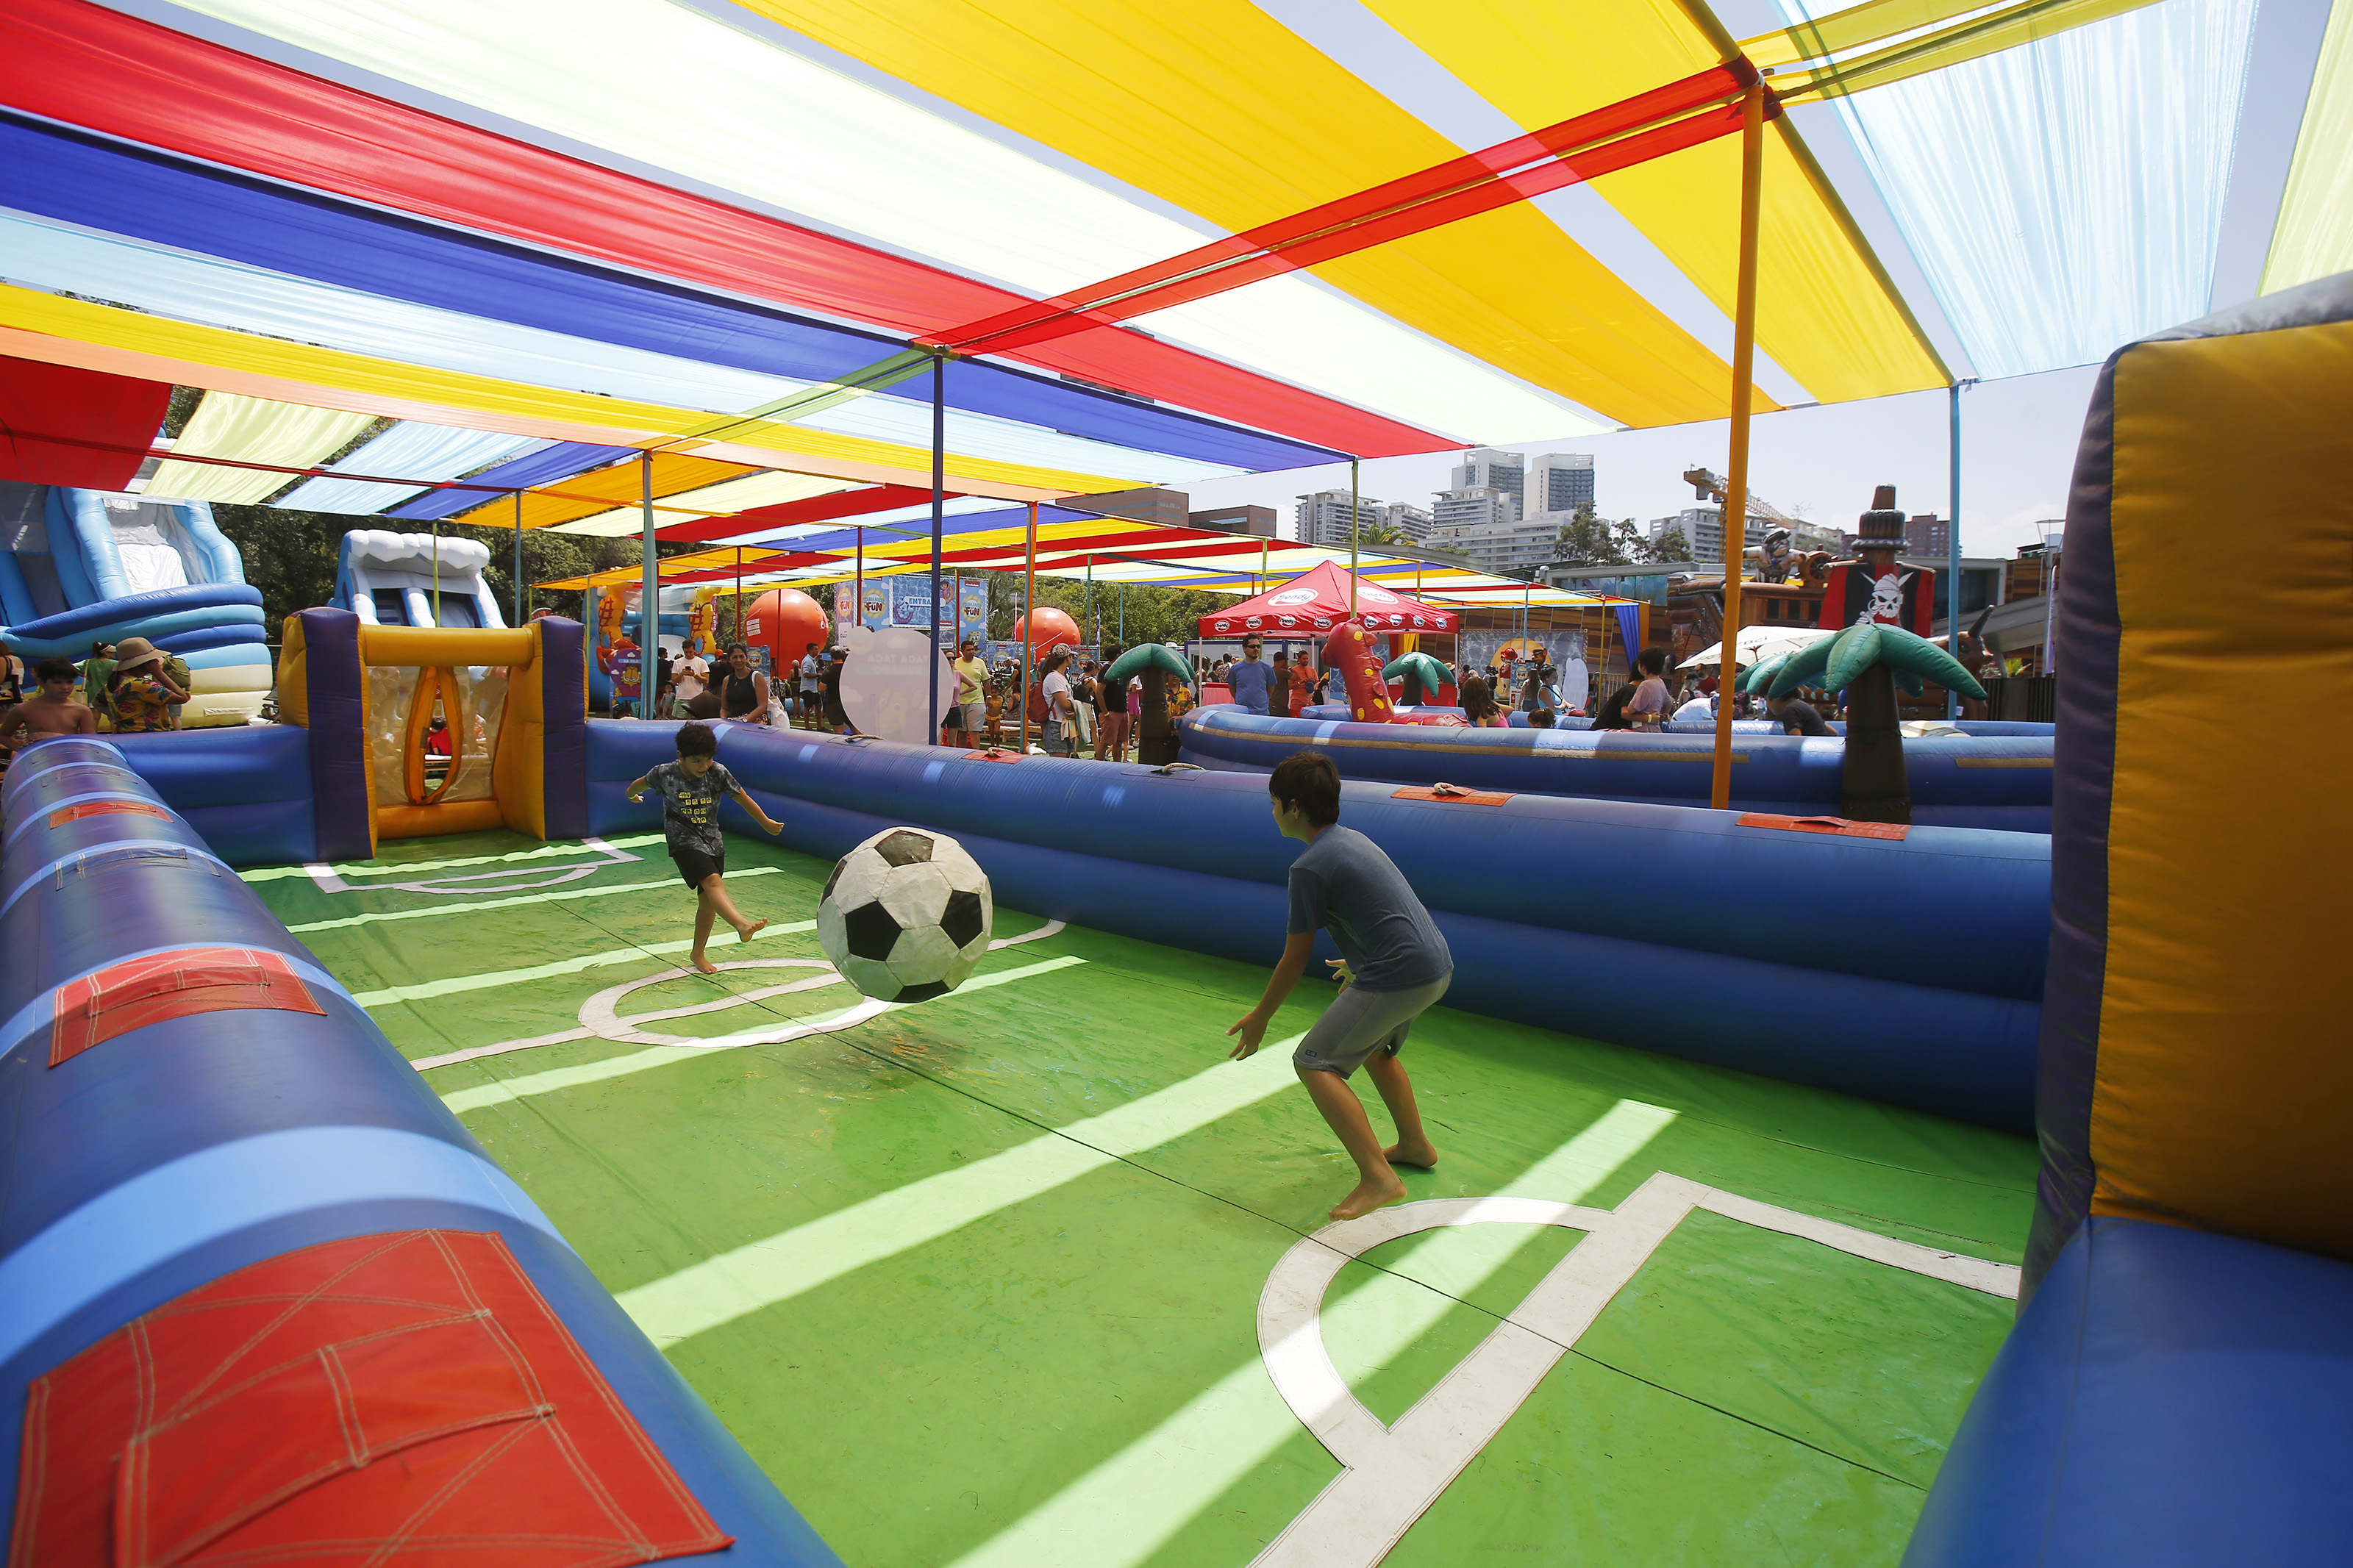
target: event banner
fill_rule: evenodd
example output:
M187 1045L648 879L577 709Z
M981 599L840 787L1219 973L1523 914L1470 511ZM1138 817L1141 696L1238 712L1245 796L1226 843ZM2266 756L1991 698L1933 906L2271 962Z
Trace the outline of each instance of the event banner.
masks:
M938 621L960 626L960 636L985 637L988 589L985 580L942 578L938 605L931 604L931 577L924 573L868 579L863 585L863 616L855 616L853 608L860 597L858 589L849 583L836 584L833 604L837 623L860 618L871 630L895 626L925 627Z

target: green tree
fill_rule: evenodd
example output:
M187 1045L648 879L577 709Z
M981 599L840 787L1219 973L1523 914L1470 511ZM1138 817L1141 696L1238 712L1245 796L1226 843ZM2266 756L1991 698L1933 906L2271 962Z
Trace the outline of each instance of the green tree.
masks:
M1562 564L1582 567L1627 565L1638 558L1629 554L1626 540L1632 537L1631 520L1613 524L1598 518L1590 502L1577 506L1569 521L1561 526L1556 538L1556 559Z

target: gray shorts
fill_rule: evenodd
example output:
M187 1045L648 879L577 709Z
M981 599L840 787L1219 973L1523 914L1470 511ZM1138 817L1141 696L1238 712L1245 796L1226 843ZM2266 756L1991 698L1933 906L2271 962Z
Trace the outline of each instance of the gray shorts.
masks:
M1343 990L1294 1050L1293 1062L1298 1068L1332 1071L1345 1079L1377 1051L1395 1056L1404 1044L1413 1020L1439 1002L1451 984L1451 972L1432 983L1402 991L1369 991L1354 983Z

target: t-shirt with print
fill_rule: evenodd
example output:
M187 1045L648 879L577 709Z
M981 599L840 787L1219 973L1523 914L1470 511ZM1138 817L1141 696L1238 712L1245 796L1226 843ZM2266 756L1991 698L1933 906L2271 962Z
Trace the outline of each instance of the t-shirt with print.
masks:
M716 814L719 799L735 794L741 787L725 766L714 762L699 779L690 776L681 763L671 761L650 769L646 775L647 785L664 798L663 828L668 847L673 852L686 847L714 856L723 855L724 846Z
M1293 862L1289 874L1289 932L1296 934L1322 929L1329 931L1355 976L1355 984L1367 991L1405 991L1430 984L1451 972L1451 950L1409 884L1379 847L1361 834L1335 824L1322 830Z
M111 695L115 732L141 732L170 730L169 697L160 680L143 672L124 676L115 686Z

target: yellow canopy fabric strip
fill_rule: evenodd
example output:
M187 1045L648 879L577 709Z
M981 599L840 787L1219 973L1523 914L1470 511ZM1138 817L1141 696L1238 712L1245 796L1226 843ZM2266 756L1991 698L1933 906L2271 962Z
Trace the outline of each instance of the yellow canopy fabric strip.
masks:
M2353 268L2353 0L2337 0L2325 34L2262 279L2261 291L2267 293Z
M1786 119L1766 146L1758 276L1757 340L1776 363L1823 403L1946 385L1952 377L1894 296L1826 183L1818 184ZM1683 7L1660 0L1568 0L1533 8L1511 0L1366 0L1371 9L1511 118L1533 131L1718 63L1721 49ZM1728 138L1598 179L1593 185L1728 317L1734 312L1740 144ZM1729 367L1718 382L1709 417L1720 417L1728 400ZM1575 62L1574 68L1531 70L1535 60Z
M1740 51L1757 67L1778 67L1806 59L1824 58L1984 8L1984 0L1869 0L1865 3L1804 24L1740 41Z
M1176 7L1142 0L741 0L747 8L1233 231L1247 229L1455 157L1462 151L1246 0L1197 0ZM1631 426L1716 418L1725 405L1729 367L1537 212L1517 205L1314 268L1312 271L1361 300L1488 363ZM1586 107L1653 87L1698 68L1691 66L1639 79ZM1585 54L1576 47L1550 58L1581 62Z
M0 284L0 326L24 333L6 353L219 390L238 391L374 416L380 415L536 437L622 446L658 447L679 441L703 457L852 480L929 486L931 456L923 448L764 421L730 422L726 440L700 440L687 435L714 423L710 414L445 371L185 322ZM986 459L947 453L947 483L960 492L1024 501L1126 488L1134 480ZM44 344L32 333L90 346L95 355Z
M211 391L204 396L175 444L175 449L200 456L300 468L312 467L345 446L371 423L372 416L302 405ZM286 473L168 461L161 465L145 489L159 498L251 504L286 487L293 478Z

